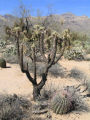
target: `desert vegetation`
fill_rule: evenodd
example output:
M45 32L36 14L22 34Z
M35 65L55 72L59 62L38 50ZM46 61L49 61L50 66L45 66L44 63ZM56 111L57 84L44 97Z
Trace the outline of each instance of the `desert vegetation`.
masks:
M82 64L90 65L89 56L90 49L89 38L86 34L76 33L77 32L72 32L69 28L62 31L58 27L58 25L53 18L53 15L46 16L44 20L42 17L38 16L36 21L33 22L30 18L32 18L28 15L28 11L21 5L21 16L15 21L13 25L9 26L5 26L5 37L2 39L0 39L0 71L12 69L12 65L19 65L19 70L17 71L22 77L24 76L25 81L28 80L31 85L30 94L32 93L32 98L28 97L17 94L4 94L0 93L0 120L60 120L61 115L69 115L74 112L76 112L79 114L85 112L86 114L90 114L90 81L89 77L90 73L84 73L84 71L77 67L77 65ZM53 113L57 116L59 115L58 119L54 117ZM59 24L63 27L63 20ZM72 80L72 83L67 85L67 81L70 83ZM69 63L72 66L69 69ZM19 84L23 87L22 83ZM72 64L76 64L76 67ZM54 83L52 82L54 78ZM10 65L10 67L7 66ZM16 84L18 87L17 83Z

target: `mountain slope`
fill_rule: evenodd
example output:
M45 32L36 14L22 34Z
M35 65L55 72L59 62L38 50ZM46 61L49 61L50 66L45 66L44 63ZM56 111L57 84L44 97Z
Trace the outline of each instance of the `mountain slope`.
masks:
M86 16L77 16L71 13L68 13L60 15L61 18L64 19L64 28L68 27L69 28L73 31L75 31L83 33L90 34L90 18L89 18Z
M63 30L67 28L71 29L71 31L80 32L80 33L84 33L90 36L90 18L89 18L86 16L77 16L71 13L65 13L61 15L53 15L51 19L50 18L49 16L48 18L49 22L52 21L53 21L53 26L55 21L56 24L57 22L57 29L59 32L61 28ZM13 25L13 24L16 20L17 18L11 15L7 15L9 14L2 16L0 16L0 35L4 35L4 29L5 27L3 26L9 25L9 26ZM37 18L35 17L31 17L31 21L36 23L37 22ZM60 21L62 20L63 22L63 26L60 25ZM42 20L46 18L47 17L42 17Z

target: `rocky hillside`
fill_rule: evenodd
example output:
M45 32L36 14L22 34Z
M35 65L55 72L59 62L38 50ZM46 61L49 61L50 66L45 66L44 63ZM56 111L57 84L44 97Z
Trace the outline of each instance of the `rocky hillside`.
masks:
M5 33L4 32L5 26L10 25L8 26L14 25L12 24L16 21L16 17L15 17L11 15L7 15L9 14L2 16L0 14L0 37L4 35Z
M90 18L89 18L86 16L77 16L71 13L64 13L66 14L58 15L53 15L51 19L50 18L49 16L48 18L50 22L52 20L54 26L54 22L57 23L57 30L61 29L60 26L61 28L60 21L64 21L63 22L62 30L68 28L69 28L73 31L80 32L81 33L85 33L89 35L90 37ZM4 31L3 33L5 26L6 25L10 25L11 26L15 21L16 19L17 18L11 15L7 15L9 14L2 16L0 16L0 36L4 34ZM34 23L38 20L37 19L36 17L32 17L31 21L32 20ZM45 19L45 17L41 18L44 19Z
M66 13L59 16L59 15L56 16L62 18L64 21L64 28L68 27L69 28L73 31L75 31L85 33L89 35L90 35L90 18L89 18L86 16L77 16L71 13Z

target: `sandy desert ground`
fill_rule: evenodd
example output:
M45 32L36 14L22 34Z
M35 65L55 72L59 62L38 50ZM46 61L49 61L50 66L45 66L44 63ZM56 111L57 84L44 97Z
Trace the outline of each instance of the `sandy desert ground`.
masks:
M27 96L31 98L32 96L32 85L27 78L25 74L21 73L19 66L20 65L14 64L7 64L7 68L5 69L0 68L0 93L9 94L14 94L14 93L16 94L23 95ZM64 68L66 68L67 71L69 71L73 68L77 68L81 71L83 72L88 76L90 76L90 62L88 61L84 61L78 62L74 61L62 60L59 62ZM51 112L52 116L52 120L68 120L66 119L71 120L90 120L90 112L76 112L78 111L65 115L57 115ZM49 76L48 79L49 84L51 82L59 86L60 87L62 87L68 85L78 85L80 82L72 78L63 78L59 77L57 78ZM88 98L87 101L88 107L90 107L90 98Z

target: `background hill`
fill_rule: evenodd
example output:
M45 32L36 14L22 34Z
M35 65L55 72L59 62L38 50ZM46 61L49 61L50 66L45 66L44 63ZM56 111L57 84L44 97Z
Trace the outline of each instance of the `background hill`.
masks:
M47 21L47 25L51 27L51 26L50 26L52 22L52 29L53 28L58 31L60 32L64 29L68 28L72 31L78 32L80 33L84 33L90 36L90 18L89 18L86 16L77 16L71 13L63 13L65 14L58 15L54 15L46 17L38 18L40 17L29 17L31 18L31 22L34 24L39 22L39 23L46 19ZM8 14L3 16L0 15L0 36L3 36L4 34L4 29L6 25L10 25L9 26L13 25L13 24L17 19L16 17ZM63 25L61 26L60 22L61 24L63 21Z

